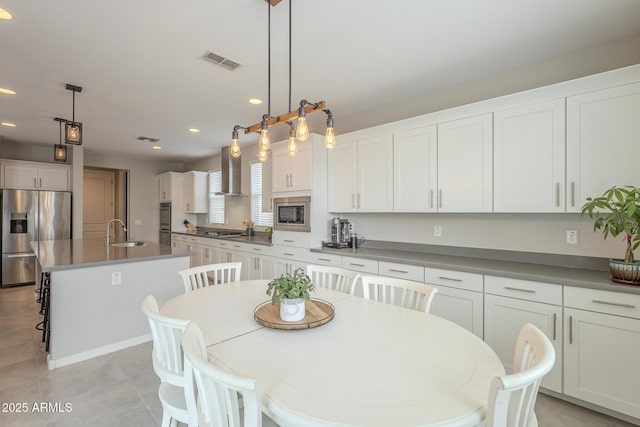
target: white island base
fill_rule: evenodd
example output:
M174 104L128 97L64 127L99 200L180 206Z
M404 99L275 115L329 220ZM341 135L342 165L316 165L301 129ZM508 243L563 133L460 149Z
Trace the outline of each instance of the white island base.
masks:
M148 322L141 309L141 304L147 295L152 294L160 306L172 298L184 292L184 288L177 271L189 267L189 252L169 254L164 255L123 260L110 260L103 262L54 268L48 270L51 276L50 295L50 346L47 361L50 370L113 352L151 340Z

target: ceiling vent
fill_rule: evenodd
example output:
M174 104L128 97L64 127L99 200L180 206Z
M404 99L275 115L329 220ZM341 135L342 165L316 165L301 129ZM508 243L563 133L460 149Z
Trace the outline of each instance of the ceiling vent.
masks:
M148 137L142 136L140 136L135 139L137 140L145 142L146 141L154 143L159 141L159 139L155 138Z
M202 57L204 60L208 61L232 71L236 70L242 65L229 59L207 50Z

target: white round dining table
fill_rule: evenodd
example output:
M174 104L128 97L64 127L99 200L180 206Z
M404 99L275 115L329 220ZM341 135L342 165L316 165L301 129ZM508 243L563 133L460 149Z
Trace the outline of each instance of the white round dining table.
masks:
M289 330L270 329L254 321L254 309L269 298L266 294L266 280L251 280L212 286L182 294L167 302L160 311L163 315L195 321L202 329L210 360L239 374L258 379L263 395L263 407L266 413L283 427L307 427L348 426L371 427L462 426L476 426L484 421L490 383L494 377L504 374L504 369L496 353L474 334L455 324L439 317L318 287L312 297L329 302L335 307L335 317L328 323L311 329Z

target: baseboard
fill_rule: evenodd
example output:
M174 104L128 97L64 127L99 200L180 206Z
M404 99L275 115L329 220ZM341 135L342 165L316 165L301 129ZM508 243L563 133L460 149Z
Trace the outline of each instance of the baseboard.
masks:
M97 348L58 359L53 359L50 353L47 357L47 365L49 370L53 370L60 367L66 366L114 352L147 342L153 340L150 334L145 335L122 341Z

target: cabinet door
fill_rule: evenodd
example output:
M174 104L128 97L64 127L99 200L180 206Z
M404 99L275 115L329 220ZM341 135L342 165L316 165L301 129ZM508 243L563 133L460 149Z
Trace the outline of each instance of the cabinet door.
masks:
M273 150L272 159L272 165L273 169L272 172L273 192L290 191L291 173L291 159L293 157L289 155L287 151L282 149L282 147L279 147Z
M393 212L393 139L391 133L359 140L357 146L358 188L356 202L358 212Z
M356 211L356 199L358 174L357 169L358 162L357 155L357 141L341 141L339 140L336 147L328 152L328 211L340 213L343 212L352 212Z
M278 258L273 258L272 262L273 272L273 277L279 277L283 275L289 274L293 274L294 270L299 268L306 269L306 263L298 261L284 259Z
M484 327L484 338L486 343L491 346L500 358L506 369L507 373L511 373L513 368L513 362L518 334L525 323L532 323L548 336L554 347L556 354L556 359L554 367L544 378L541 384L542 387L558 392L562 392L562 307L558 306L493 295L486 293L484 314L485 318Z
M248 263L247 268L250 281L251 280L272 280L275 276L273 272L273 263L270 257L250 255L248 259Z
M564 98L552 101L505 110L494 113L494 212L564 212L565 172L565 119Z
M482 339L483 337L483 293L464 290L437 285L438 292L435 294L430 313L449 320L470 331Z
M193 173L188 172L183 175L183 209L185 213L195 213L194 190L194 185L195 177Z
M640 320L580 310L565 308L564 312L566 328L564 351L564 368L565 374L564 393L572 396L640 419L640 394L637 389L640 382L640 371L637 367L640 350Z
M37 189L37 168L30 166L23 165L5 164L4 167L4 188L11 189L28 189L30 190Z
M171 201L171 177L169 173L165 173L158 176L159 186L159 200L162 202Z
M640 121L637 116L640 109L640 82L567 98L567 212L579 212L587 197L598 197L608 188L614 185L637 185L640 180L640 171L636 154L640 137Z
M38 168L38 186L40 190L57 191L69 191L69 168L66 166L43 166Z
M421 128L394 133L393 137L394 159L393 171L394 175L394 187L393 192L395 212L436 212L435 195L437 188L437 129L435 125Z
M290 172L291 176L290 181L290 186L289 190L294 191L311 190L312 184L312 145L313 141L309 139L309 141L298 144L298 153L294 156L290 156Z
M273 212L273 162L272 158L268 158L266 162L262 163L262 208L261 208L263 212Z
M438 125L438 193L437 197L438 211L443 212L492 212L492 136L492 117L491 113L449 122Z
M214 264L219 262L219 251L217 247L210 246L206 245L201 245L200 250L200 257L201 265L205 265Z

